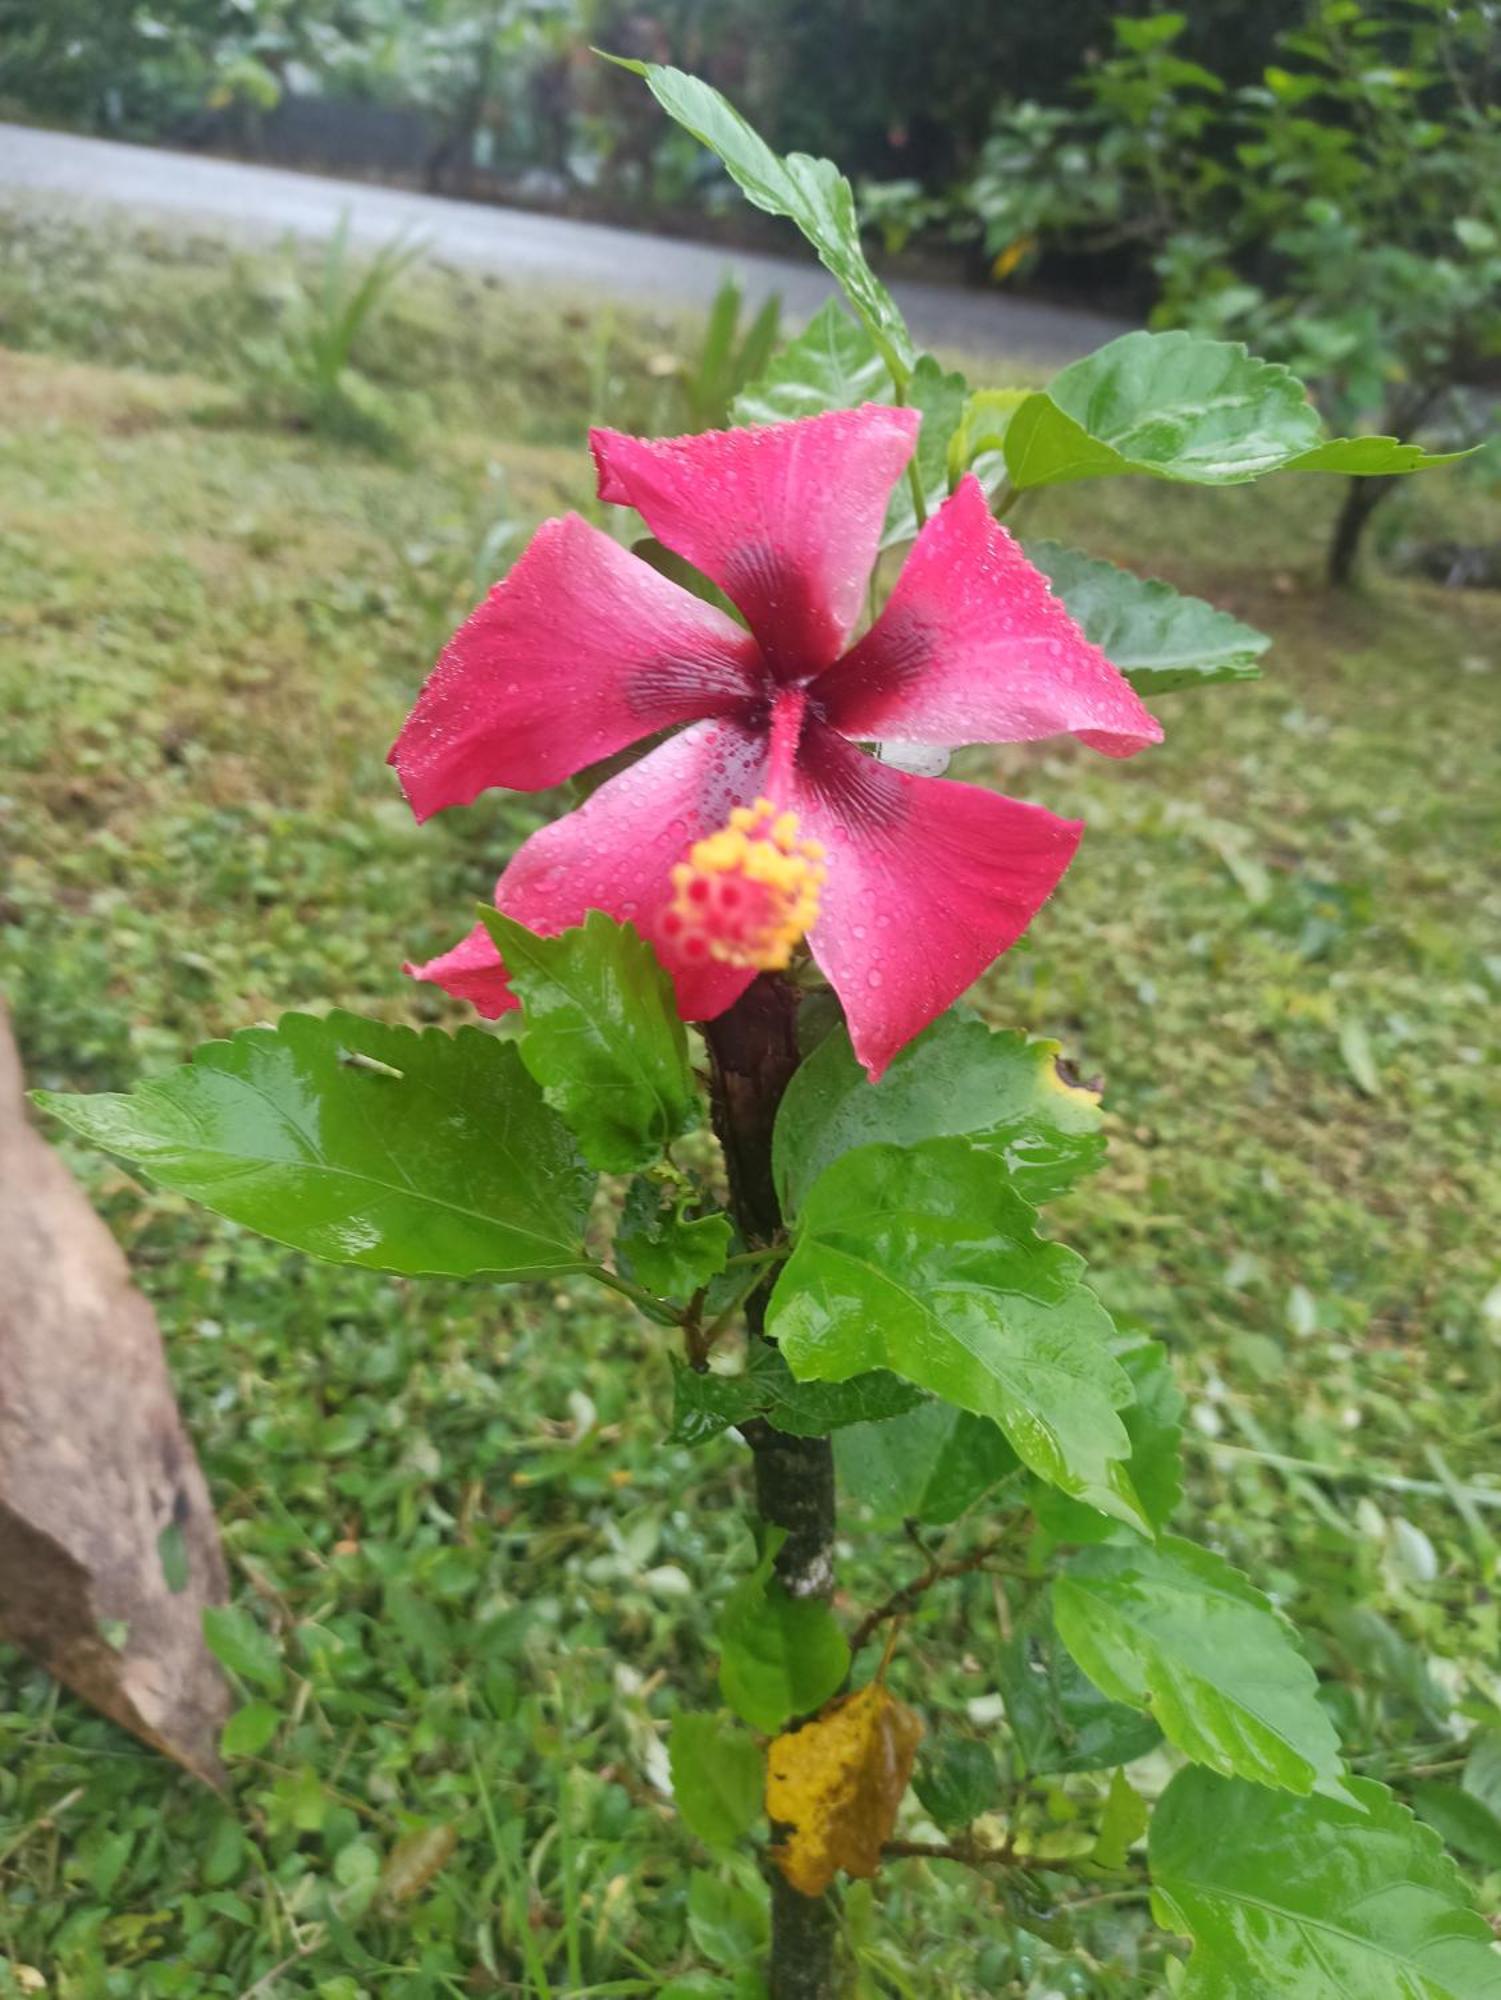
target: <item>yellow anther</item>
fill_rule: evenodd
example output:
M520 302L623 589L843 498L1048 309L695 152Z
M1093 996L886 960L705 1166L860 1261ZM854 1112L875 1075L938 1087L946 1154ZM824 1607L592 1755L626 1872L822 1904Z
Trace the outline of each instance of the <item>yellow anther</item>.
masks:
M692 844L687 857L670 871L674 897L662 920L663 937L687 960L704 959L761 970L780 970L788 964L794 949L817 918L821 887L827 875L822 844L799 838L796 814L779 811L769 799L758 798L752 807L735 807L726 826Z

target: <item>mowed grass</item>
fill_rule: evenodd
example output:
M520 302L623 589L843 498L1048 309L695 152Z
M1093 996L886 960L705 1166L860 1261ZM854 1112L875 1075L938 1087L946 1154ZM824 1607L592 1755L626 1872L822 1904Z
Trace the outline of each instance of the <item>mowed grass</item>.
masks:
M1352 1755L1437 1816L1474 1730L1498 1727L1495 1451L1501 1420L1498 1067L1501 634L1496 602L1373 574L1361 594L1331 599L1316 582L1333 486L1288 480L1228 494L1107 483L1040 499L1018 527L1078 542L1222 602L1276 637L1261 684L1163 699L1167 744L1126 766L1063 749L971 753L964 769L1090 823L1063 891L975 996L992 1019L1048 1034L1107 1089L1112 1145L1106 1170L1052 1215L1119 1306L1169 1341L1192 1403L1185 1524L1254 1572L1303 1623ZM12 1657L0 1664L0 1993L28 1991L33 1967L60 1997L621 1994L752 2000L765 1899L753 1868L705 1855L672 1814L662 1736L676 1708L713 1704L714 1611L749 1559L743 1453L667 1446L667 1337L593 1293L408 1284L310 1266L68 1149L158 1308L185 1409L218 1503L238 1601L273 1640L226 1801L203 1792ZM383 757L432 653L491 568L548 512L591 503L585 422L668 423L678 326L621 321L436 273L408 282L363 364L402 409L404 449L385 459L256 421L237 353L276 310L276 264L91 234L15 218L0 281L0 715L0 977L36 1084L121 1089L215 1035L292 1008L347 1006L399 1020L461 1017L398 969L456 936L514 842L562 802L495 798L416 830ZM1164 1973L1137 1897L1078 1913L1076 1951L1016 1928L1005 1881L907 1861L845 1901L862 1997L1157 1993ZM993 1692L1006 1600L977 1577L932 1595L892 1666L899 1692L1007 1740ZM1495 503L1443 473L1403 497L1410 532L1489 532ZM850 1523L842 1575L852 1612L911 1574L913 1552ZM1061 1827L1099 1791L1087 1780L1016 1787L1012 1813ZM1471 1827L1464 1861L1494 1909L1501 1859Z

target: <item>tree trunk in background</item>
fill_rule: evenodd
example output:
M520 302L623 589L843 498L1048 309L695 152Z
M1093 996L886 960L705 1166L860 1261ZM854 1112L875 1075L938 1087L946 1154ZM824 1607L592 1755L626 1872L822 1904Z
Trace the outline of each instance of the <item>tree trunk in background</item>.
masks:
M0 1632L112 1719L208 1782L223 1782L216 1743L230 1707L229 1690L202 1638L202 1609L225 1601L226 1577L207 1488L178 1414L154 1314L131 1280L125 1257L55 1154L26 1122L20 1066L0 1009L0 1439Z
M731 1010L704 1028L713 1061L713 1120L725 1154L733 1213L748 1247L769 1242L782 1226L772 1170L771 1141L777 1109L799 1059L796 1037L797 993L782 979L763 975ZM834 1586L835 1489L832 1448L829 1439L792 1437L757 1419L742 1428L754 1456L756 1503L763 1520L787 1530L776 1572L791 1595L829 1598ZM837 1920L829 1897L805 1898L772 1869L771 2000L834 2000ZM754 1295L745 1308L750 1338L761 1337L768 1286Z
M1327 581L1335 587L1345 587L1353 580L1362 539L1371 517L1380 502L1398 483L1394 477L1349 478L1330 542L1327 564Z

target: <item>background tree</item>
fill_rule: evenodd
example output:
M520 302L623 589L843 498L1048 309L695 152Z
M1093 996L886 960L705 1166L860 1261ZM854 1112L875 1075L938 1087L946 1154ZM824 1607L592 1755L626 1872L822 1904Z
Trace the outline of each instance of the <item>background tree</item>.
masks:
M1237 89L1189 55L1189 17L1177 12L1115 21L1112 52L1080 74L1078 107L1067 111L1031 101L1010 105L998 117L979 166L948 211L952 228L977 237L1001 275L1057 250L1121 258L1117 269L1151 274L1152 322L1238 337L1307 378L1336 426L1408 434L1419 424L1445 425L1456 442L1472 442L1481 429L1480 406L1463 388L1484 379L1501 357L1501 25L1493 5L1453 8L1438 0L1394 0L1374 10L1350 0L1319 0L1305 23L1277 38L1284 63ZM1331 581L1350 580L1364 529L1389 488L1385 482L1351 481L1327 550Z

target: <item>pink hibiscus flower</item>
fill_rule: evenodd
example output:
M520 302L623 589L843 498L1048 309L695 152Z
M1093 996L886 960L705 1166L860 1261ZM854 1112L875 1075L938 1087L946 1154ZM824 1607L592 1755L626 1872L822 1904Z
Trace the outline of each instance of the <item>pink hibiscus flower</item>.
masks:
M778 425L660 441L591 432L601 499L637 508L654 535L716 583L742 612L749 630L663 576L576 515L548 522L443 652L390 756L417 817L470 801L489 786L540 790L659 731L676 731L520 848L496 883L495 905L533 930L556 934L598 908L639 928L672 976L684 1018L710 1019L731 1005L760 971L783 966L801 936L841 999L856 1052L872 1076L1022 934L1073 858L1083 826L973 785L910 775L856 747L875 740L930 746L1031 741L1063 733L1122 757L1161 739L1160 726L1100 650L1090 645L990 511L971 475L923 527L881 616L852 646L890 495L912 452L920 420L915 410L872 405ZM452 950L411 971L495 1016L516 1004L489 933L479 926Z

